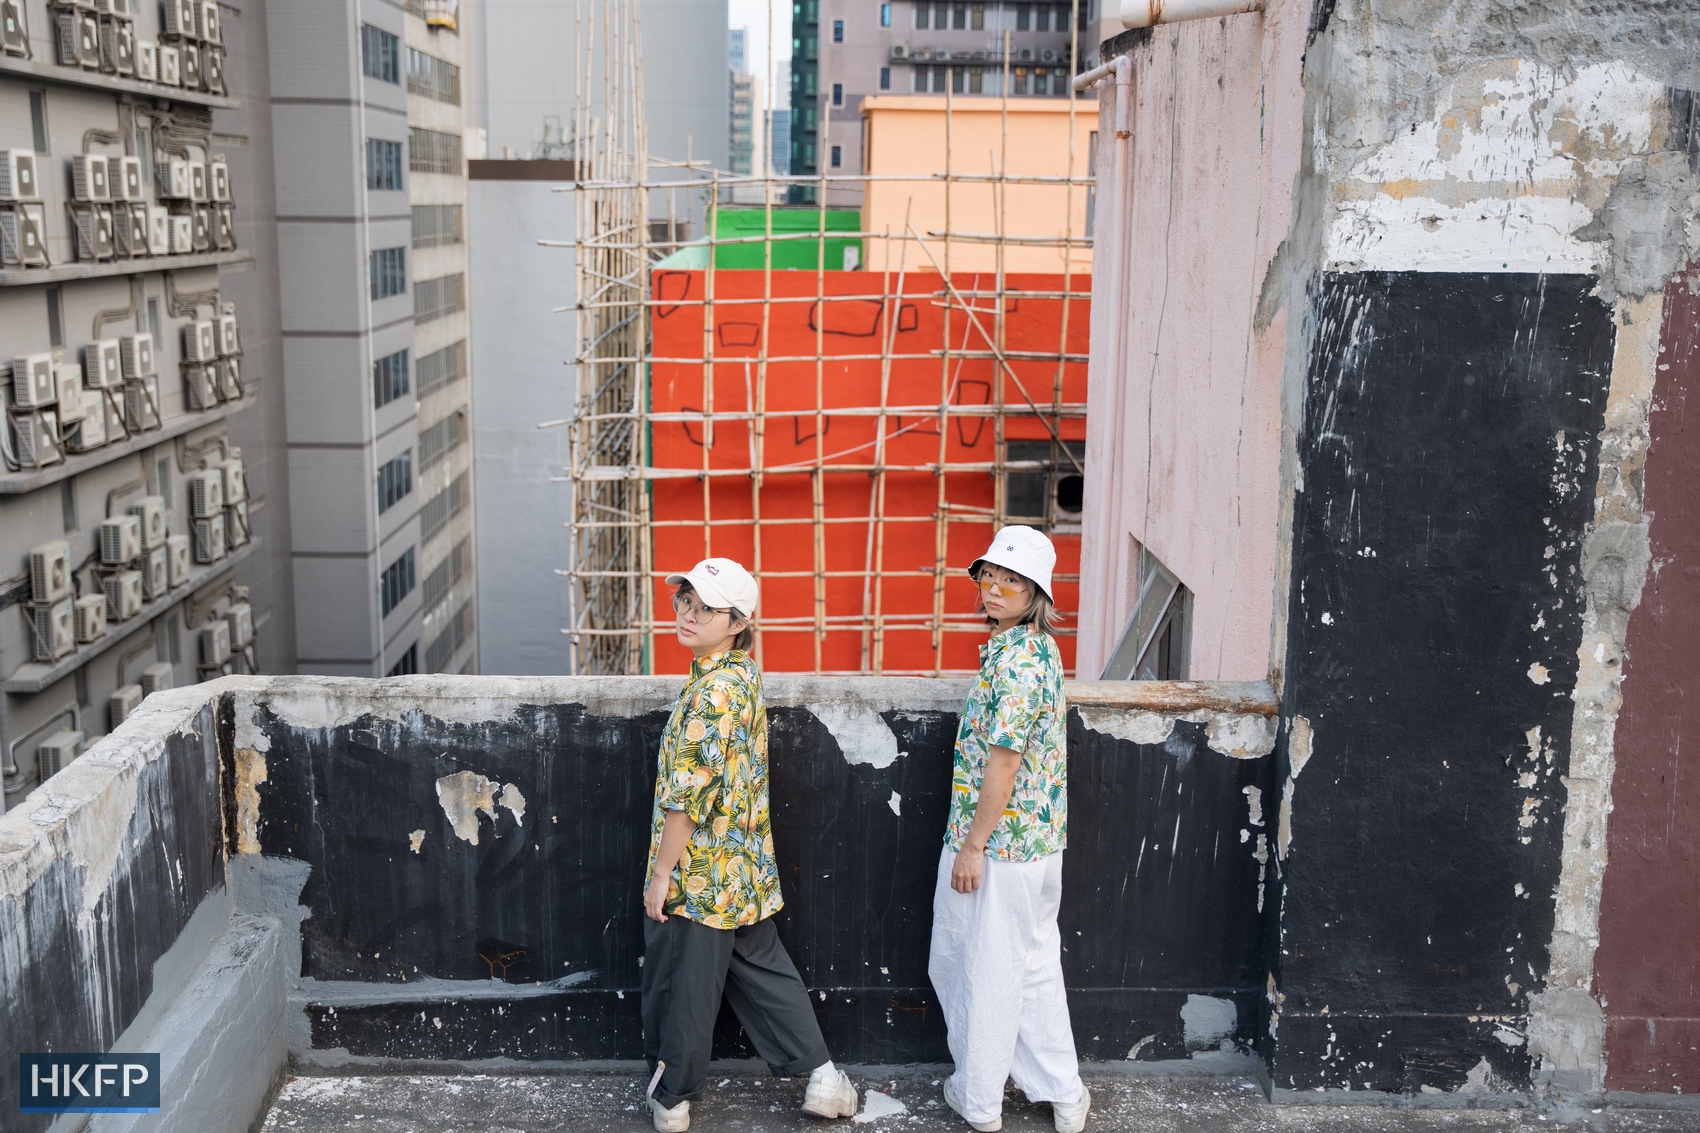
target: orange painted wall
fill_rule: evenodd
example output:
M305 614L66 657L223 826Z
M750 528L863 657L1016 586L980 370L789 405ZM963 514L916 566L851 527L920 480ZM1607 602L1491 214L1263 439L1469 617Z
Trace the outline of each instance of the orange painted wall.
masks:
M763 635L759 660L767 671L813 671L816 665L814 633L781 631L777 619L814 617L814 580L774 577L775 572L812 572L814 564L814 528L774 521L810 519L814 502L809 475L772 471L815 461L817 381L826 413L819 446L827 464L873 465L878 418L835 415L833 409L880 405L881 361L843 356L879 353L897 308L897 279L872 272L826 273L824 304L815 299L821 277L814 273L780 272L773 275L773 295L807 300L769 306L768 355L807 359L768 362L762 460L759 532L750 476L702 479L694 477L653 481L654 565L658 574L686 568L709 553L734 557L756 570L759 533ZM750 411L761 350L763 272L718 270L713 277L712 445L702 421L652 423L651 464L657 469L702 469L751 469L755 440L749 423L719 416ZM654 413L697 412L705 406L704 271L655 271L650 407ZM866 586L874 476L852 470L822 476L823 514L860 522L825 525L825 568L855 575L827 580L825 615L856 618L872 605ZM1056 353L1062 342L1064 300L1023 297L1021 290L1060 292L1061 275L1007 276L1005 350ZM940 277L930 272L905 275L892 353L925 355L943 349L945 316ZM945 615L970 616L977 593L963 572L989 542L993 529L989 513L983 522L949 524ZM938 461L940 440L936 416L887 417L886 465L924 465ZM880 560L886 570L931 570L935 560L936 524L887 521ZM887 405L938 405L942 362L924 357L891 362ZM933 517L939 481L931 471L888 473L884 515ZM889 628L883 636L883 672L932 672L934 653L930 628ZM991 405L997 391L995 359L952 358L947 379L953 405ZM989 418L948 420L945 432L946 462L994 460L995 425ZM885 579L884 613L930 615L935 597L931 575ZM864 665L864 633L854 625L829 628L819 652L823 671L859 671ZM991 511L995 480L989 472L949 472L943 479L949 505ZM1058 364L1054 359L1010 363L1029 396L1043 406L1051 403ZM1067 352L1086 354L1089 277L1075 276L1068 309ZM973 670L984 630L945 633L944 669ZM665 631L654 642L654 671L684 672L690 655ZM959 308L950 313L952 349L987 350L987 341ZM1062 401L1084 404L1087 369L1082 361L1065 366ZM1007 440L1045 440L1049 434L1041 419L1006 418ZM1059 574L1078 571L1079 536L1058 536ZM952 277L959 292L994 289L993 276L965 273ZM671 626L670 589L656 578L656 622ZM983 332L994 333L995 298L974 299ZM1059 609L1072 614L1079 589L1072 581L1057 586ZM1062 422L1064 440L1084 440L1084 420ZM720 525L706 543L700 522L705 509ZM1006 380L1005 403L1026 405L1013 383ZM1074 639L1059 639L1072 672Z

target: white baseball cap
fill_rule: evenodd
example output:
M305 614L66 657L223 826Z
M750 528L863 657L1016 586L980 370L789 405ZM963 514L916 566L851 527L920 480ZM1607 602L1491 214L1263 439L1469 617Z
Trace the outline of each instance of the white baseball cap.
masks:
M983 563L990 563L1007 568L1030 580L1054 601L1051 582L1056 560L1056 552L1051 540L1040 531L1026 525L1009 525L1001 529L994 538L989 549L968 568L972 576Z
M728 558L709 558L700 562L687 573L666 575L666 583L676 586L688 582L705 603L712 608L731 608L747 619L752 616L758 601L758 586L754 578L740 563Z

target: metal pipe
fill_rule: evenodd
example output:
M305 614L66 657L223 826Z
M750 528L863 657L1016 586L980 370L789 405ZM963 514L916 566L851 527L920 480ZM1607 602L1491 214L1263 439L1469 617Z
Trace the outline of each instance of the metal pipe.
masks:
M1124 28L1135 29L1185 21L1265 11L1265 0L1120 0L1119 15Z

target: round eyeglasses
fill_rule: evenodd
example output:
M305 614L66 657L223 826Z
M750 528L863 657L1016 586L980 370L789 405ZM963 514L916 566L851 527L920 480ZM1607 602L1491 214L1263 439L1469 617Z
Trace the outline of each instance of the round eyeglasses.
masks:
M706 625L719 615L730 611L708 607L697 602L692 598L682 595L675 595L672 600L672 605L679 617L698 625Z

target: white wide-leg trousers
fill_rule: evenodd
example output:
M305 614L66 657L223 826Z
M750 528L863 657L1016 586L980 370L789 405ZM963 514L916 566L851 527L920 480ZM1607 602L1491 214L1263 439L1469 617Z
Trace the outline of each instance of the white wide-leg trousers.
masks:
M947 847L940 856L928 974L943 1008L955 1070L952 1077L966 1120L985 1123L1000 1116L1005 1084L1010 1077L1032 1102L1079 1103L1083 1091L1064 988L1057 917L1061 899L1062 853L1022 864L986 859L981 887L972 894L957 894L949 884L956 854Z

